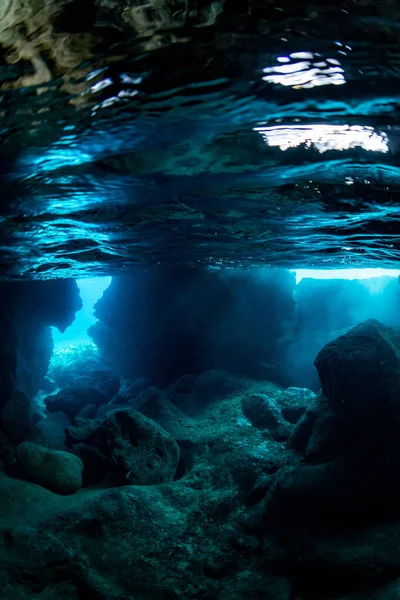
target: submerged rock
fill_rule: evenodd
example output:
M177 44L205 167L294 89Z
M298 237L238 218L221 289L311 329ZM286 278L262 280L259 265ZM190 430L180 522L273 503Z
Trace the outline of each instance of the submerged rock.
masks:
M12 443L17 444L21 442L32 424L34 412L31 400L22 391L16 390L11 395L4 405L1 412L1 425L2 429Z
M107 416L101 424L89 437L86 442L97 447L107 456L114 484L119 485L130 484L143 485L152 485L174 480L180 454L178 445L171 435L169 434L156 423L133 409L120 409Z
M318 371L324 393L342 424L348 438L357 439L361 436L364 444L382 447L394 442L397 438L400 425L400 331L385 326L375 320L368 320L358 325L344 335L326 345L317 356L314 363Z
M287 440L291 432L291 428L289 424L284 421L280 410L276 400L264 394L260 393L258 394L248 394L243 396L242 401L242 409L245 416L250 420L254 427L264 429L268 429L274 439L278 441Z
M71 386L61 390L56 394L48 396L43 400L49 413L63 411L66 415L72 419L84 408L88 405L93 404L99 406L108 402L108 397L96 388L86 387Z
M176 440L180 443L190 444L191 439L190 430L190 424L186 415L169 399L165 393L155 388L149 388L138 396L135 402L135 406L136 410L156 422Z
M308 389L303 388L289 387L278 397L277 402L285 420L293 424L297 423L307 409L315 398L315 393Z
M77 425L72 425L67 428L65 432L66 438L66 442L69 447L77 443L84 442L89 439L92 434L97 431L102 421L95 419L81 419L75 420Z
M17 447L16 451L18 462L33 482L38 484L58 494L66 495L75 493L82 486L82 479L83 463L78 457L66 452L56 451L40 446L30 442L24 442Z
M126 485L130 483L138 485L151 485L173 480L177 469L180 454L178 445L171 435L155 422L132 408L121 408L113 406L111 412L102 419L90 420L80 420L79 426L70 426L66 432L67 442L74 453L76 444L85 444L97 448L107 459L107 468L110 473L110 478L111 485Z
M128 405L116 405L109 403L107 404L102 405L99 407L97 407L95 418L97 420L102 420L109 414L117 410L119 410L125 408L130 408L130 406Z

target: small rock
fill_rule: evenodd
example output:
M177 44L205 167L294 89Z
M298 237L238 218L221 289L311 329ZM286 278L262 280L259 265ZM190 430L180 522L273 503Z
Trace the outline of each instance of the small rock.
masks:
M71 421L61 410L42 419L31 428L27 434L25 440L54 450L66 451L67 449L65 441L65 430L70 426Z
M283 416L285 420L295 425L315 398L315 393L305 388L300 388L292 387L285 390L277 400Z
M32 424L33 416L33 407L31 402L24 392L17 390L12 393L9 399L5 403L1 412L1 424L2 428L12 443L17 444L21 442Z
M87 405L92 404L99 406L108 402L107 396L95 388L72 386L60 390L57 394L48 396L43 400L49 413L53 413L58 411L62 411L72 419Z
M17 459L20 465L29 476L33 482L58 494L67 495L75 493L82 486L82 480L83 462L76 456L66 452L56 451L28 442L24 442L16 448Z

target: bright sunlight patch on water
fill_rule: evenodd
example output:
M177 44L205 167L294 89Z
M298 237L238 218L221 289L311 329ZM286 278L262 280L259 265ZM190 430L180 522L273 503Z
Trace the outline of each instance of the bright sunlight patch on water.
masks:
M387 153L389 150L389 144L387 135L383 132L376 132L371 126L345 125L315 124L308 125L290 125L268 126L259 126L253 129L259 132L266 143L270 146L277 146L283 151L303 145L307 148L314 148L321 153L331 150L347 150L360 147L364 150Z
M279 84L285 86L289 86L295 89L305 89L329 85L342 85L346 83L344 71L338 58L330 58L324 59L319 53L305 52L296 52L286 56L277 57L278 65L267 67L263 69L264 75L263 80L275 84ZM349 46L345 50L341 50L342 54L347 54L346 50L352 50Z

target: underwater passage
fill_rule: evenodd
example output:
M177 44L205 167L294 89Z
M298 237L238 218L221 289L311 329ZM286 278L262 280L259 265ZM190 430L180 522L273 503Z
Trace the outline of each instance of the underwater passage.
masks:
M400 594L400 468L400 284L394 275L362 280L312 279L284 270L255 269L248 271L189 270L182 268L151 271L100 281L49 280L0 283L0 508L0 575L2 600L126 600L181 599L246 600L250 598L289 600L394 600ZM101 292L92 316L87 308Z

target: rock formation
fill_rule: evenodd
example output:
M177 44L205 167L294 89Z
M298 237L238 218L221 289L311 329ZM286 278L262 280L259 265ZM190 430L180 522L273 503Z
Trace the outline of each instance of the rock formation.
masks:
M93 386L97 378L107 395L100 407L84 387L75 389L81 400L71 413L66 404L31 427L16 429L13 409L5 408L10 438L0 438L0 453L3 469L0 473L0 543L2 593L5 600L60 597L67 600L136 598L243 600L250 598L276 598L280 600L393 600L400 590L400 555L397 542L400 530L399 420L397 400L400 396L400 332L373 320L363 322L322 349L315 361L323 389L316 395L310 391L237 376L218 370L184 376L158 389L149 379L126 379L118 386L107 366L101 374L98 363L84 373ZM72 387L70 383L53 396L55 402ZM18 407L24 406L25 396L16 397Z

